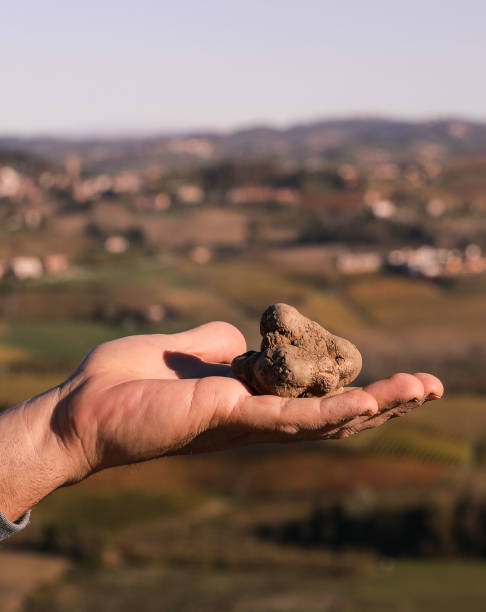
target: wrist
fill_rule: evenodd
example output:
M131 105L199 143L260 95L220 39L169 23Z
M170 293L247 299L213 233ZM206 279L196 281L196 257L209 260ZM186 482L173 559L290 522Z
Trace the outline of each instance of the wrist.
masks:
M16 521L28 510L54 490L70 481L73 473L73 460L66 451L55 429L53 416L59 402L59 388L56 387L41 395L21 403L0 413L0 435L2 442L0 446L0 509L9 520Z

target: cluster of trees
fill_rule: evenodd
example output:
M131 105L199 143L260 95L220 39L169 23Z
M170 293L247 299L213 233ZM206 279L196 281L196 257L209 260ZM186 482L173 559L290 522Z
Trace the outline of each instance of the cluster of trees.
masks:
M373 551L380 555L395 557L449 557L453 556L476 557L486 557L486 494L469 491L432 496L428 499L390 506L366 498L340 501L326 507L317 507L303 520L288 521L279 525L260 525L256 531L260 537L282 543L310 547L323 547L334 550L351 549Z

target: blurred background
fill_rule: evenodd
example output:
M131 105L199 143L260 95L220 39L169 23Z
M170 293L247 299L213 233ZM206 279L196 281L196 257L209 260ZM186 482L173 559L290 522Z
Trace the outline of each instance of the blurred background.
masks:
M0 408L5 408L62 381L95 344L129 334L180 331L215 318L229 321L244 331L250 348L257 348L259 315L269 304L283 300L358 345L364 357L361 384L401 371L430 371L443 378L446 399L347 441L247 449L197 457L172 458L102 473L78 486L56 492L34 509L30 528L1 546L0 558L0 608L6 611L234 611L243 612L484 610L486 599L486 325L486 147L484 2L412 1L403 6L383 1L221 2L69 2L2 2L0 137Z

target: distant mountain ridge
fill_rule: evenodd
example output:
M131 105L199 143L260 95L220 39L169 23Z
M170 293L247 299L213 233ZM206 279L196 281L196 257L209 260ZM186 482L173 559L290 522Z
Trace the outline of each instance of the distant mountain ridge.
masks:
M442 156L486 154L486 123L459 119L443 119L431 121L404 121L376 118L352 118L325 120L300 124L284 128L262 126L228 132L198 132L175 135L158 135L143 137L95 138L25 137L0 137L0 151L20 151L56 160L60 159L69 153L79 154L91 165L117 165L132 162L144 163L151 159L170 164L190 160L203 162L226 157L266 156L299 160L313 156L333 158L351 158L359 151L370 149L382 149L397 157L408 157L414 154L418 147L430 144L441 148Z

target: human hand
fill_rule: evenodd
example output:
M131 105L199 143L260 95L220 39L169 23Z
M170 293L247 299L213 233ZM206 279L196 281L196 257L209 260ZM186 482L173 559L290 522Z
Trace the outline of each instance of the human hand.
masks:
M56 428L64 443L75 457L81 458L79 479L106 467L140 461L164 455L211 451L258 442L275 442L343 437L377 424L424 401L431 394L442 395L442 386L436 378L426 374L411 375L403 374L370 385L365 389L354 389L330 398L289 399L272 396L253 396L244 384L232 376L228 363L237 355L246 350L245 340L237 329L227 323L215 322L179 334L131 336L101 345L89 354L74 375L61 386L60 399L55 416Z
M237 329L227 323L213 322L179 334L131 336L103 344L93 350L69 379L43 396L21 404L34 458L43 458L44 486L37 485L37 494L10 510L10 516L19 515L59 485L76 482L102 469L117 465L138 462L165 455L205 452L260 442L285 442L344 437L379 424L410 409L428 399L441 397L443 391L440 380L428 374L398 374L388 379L376 382L363 389L352 389L333 397L292 399L273 396L253 396L244 384L232 376L229 364L233 358L246 350L244 338Z

